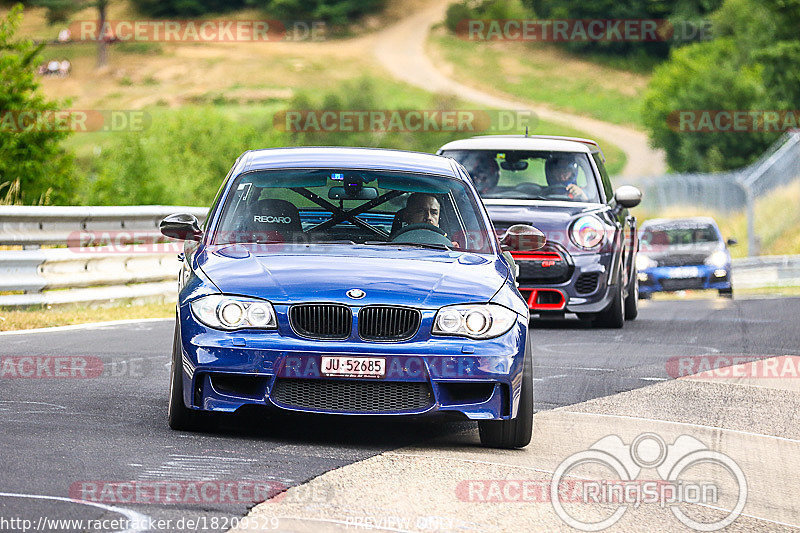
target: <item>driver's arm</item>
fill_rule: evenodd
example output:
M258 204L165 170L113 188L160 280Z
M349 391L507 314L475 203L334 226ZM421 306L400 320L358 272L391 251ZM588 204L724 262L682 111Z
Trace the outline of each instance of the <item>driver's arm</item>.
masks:
M573 199L577 199L581 201L588 201L588 197L581 187L576 184L572 183L572 184L567 185L566 189L569 194Z

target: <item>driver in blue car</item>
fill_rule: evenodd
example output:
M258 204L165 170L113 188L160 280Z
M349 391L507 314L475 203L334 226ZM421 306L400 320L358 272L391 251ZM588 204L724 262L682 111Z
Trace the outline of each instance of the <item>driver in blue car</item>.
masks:
M546 161L545 166L546 179L549 187L556 189L563 189L566 195L571 199L584 202L588 201L588 197L584 190L577 184L577 180L579 167L577 162L574 158L561 156L553 156Z
M406 204L404 220L407 224L428 224L439 227L440 213L440 202L435 196L431 194L415 192L409 195ZM459 243L451 240L453 247L458 248L460 247Z
M405 221L409 224L415 224L426 223L439 227L440 208L440 204L437 198L431 194L421 193L412 193L407 200Z

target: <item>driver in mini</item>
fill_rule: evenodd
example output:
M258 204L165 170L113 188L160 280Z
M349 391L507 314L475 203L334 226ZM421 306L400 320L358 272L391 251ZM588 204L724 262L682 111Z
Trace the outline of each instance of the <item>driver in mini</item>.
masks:
M489 153L483 152L473 152L466 155L461 162L468 172L477 191L481 194L487 193L497 186L499 179L499 166L495 157Z
M546 161L545 166L546 179L549 187L557 188L563 188L571 199L584 202L588 201L588 197L582 188L577 185L577 180L579 167L574 158L563 156L553 156Z

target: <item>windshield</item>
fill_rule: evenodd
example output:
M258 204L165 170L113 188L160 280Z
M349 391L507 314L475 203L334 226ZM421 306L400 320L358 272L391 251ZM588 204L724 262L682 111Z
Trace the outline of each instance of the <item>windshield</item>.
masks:
M558 200L562 201L591 202L598 203L600 199L598 184L587 154L575 152L471 150L447 150L442 155L454 158L466 168L481 196L485 198Z
M713 226L707 224L698 226L673 227L669 228L661 227L649 227L643 230L640 240L643 247L664 246L679 246L698 245L718 242L720 239L716 230Z
M395 245L402 247L422 247L491 253L490 237L475 199L463 182L445 177L401 172L303 169L293 170L247 172L237 177L224 201L221 218L212 238L212 244L251 243L296 243L358 244L370 246Z

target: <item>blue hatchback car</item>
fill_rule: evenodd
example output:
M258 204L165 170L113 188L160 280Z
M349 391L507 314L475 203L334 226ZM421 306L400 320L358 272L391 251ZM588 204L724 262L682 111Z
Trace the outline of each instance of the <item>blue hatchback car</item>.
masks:
M161 232L170 237L185 240L172 362L169 422L172 429L202 429L208 412L233 412L246 405L260 405L288 411L345 415L413 415L453 413L478 422L482 444L494 447L521 447L529 444L532 429L533 389L528 305L515 286L514 272L504 254L506 250L534 250L544 246L544 235L530 225L513 226L499 241L470 178L454 160L432 155L388 150L343 148L288 148L245 152L235 163L218 194L202 229L193 215L174 214L161 221Z
M641 251L637 258L640 293L641 297L648 298L652 293L686 290L717 290L720 296L727 298L733 298L733 290L731 280L731 256L727 247L736 244L736 240L732 238L725 241L715 221L709 217L694 217L677 219L651 219L642 224L640 237Z

